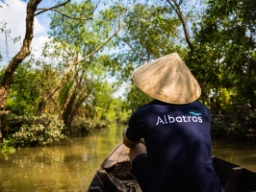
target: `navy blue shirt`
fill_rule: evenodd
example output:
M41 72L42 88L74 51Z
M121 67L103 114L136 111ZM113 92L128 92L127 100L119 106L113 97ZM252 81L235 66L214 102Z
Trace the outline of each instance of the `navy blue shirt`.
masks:
M129 121L129 125L126 131L126 137L130 140L136 142L143 138L147 149L149 166L149 176L151 188L155 191L168 191L181 192L185 191L206 192L221 192L222 190L217 176L213 166L211 148L210 125L210 112L208 108L201 103L196 101L189 104L181 105L175 105L169 104L156 100L139 108L133 113Z

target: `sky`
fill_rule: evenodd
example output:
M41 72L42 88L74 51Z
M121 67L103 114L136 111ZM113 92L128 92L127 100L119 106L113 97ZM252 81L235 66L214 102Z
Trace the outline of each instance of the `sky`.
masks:
M26 15L26 8L28 0L0 0L0 52L3 57L3 61L0 61L0 70L2 66L7 66L9 62L13 57L20 50L25 34L26 25L25 21ZM48 11L35 17L34 24L34 37L32 41L31 48L31 52L36 58L40 59L43 45L49 40L48 35L50 20L48 16ZM39 4L38 8L44 8L51 7L56 5L55 0L44 0ZM125 87L121 87L114 95L116 97L123 96L124 88ZM5 31L8 32L2 32L1 29L4 23L6 23ZM19 36L20 40L15 43L12 41ZM111 78L109 82L113 81Z
M26 15L26 6L27 4L25 0L21 1L22 0L0 0L0 28L2 28L4 23L6 23L5 30L8 32L2 32L0 29L0 51L4 59L0 62L0 66L3 65L7 65L14 55L20 50L25 33L26 25L25 21ZM34 23L34 37L31 44L32 52L36 57L40 58L41 50L40 52L42 46L48 39L47 31L49 30L49 26L50 20L47 15L49 13L47 12L39 15L35 18ZM38 8L49 7L54 5L53 0L44 0L39 4ZM21 38L18 42L14 43L13 40L19 37Z
M25 33L26 25L25 21L26 15L26 8L28 0L0 0L0 52L3 57L3 61L0 61L0 69L2 65L7 65L14 55L20 50ZM45 42L49 40L47 33L49 30L50 20L48 16L50 11L41 14L35 17L34 24L34 37L31 44L32 54L36 56L36 58L40 58L41 52L41 48ZM57 0L43 0L38 6L38 8L47 8L51 7L55 5ZM13 39L20 37L20 41L13 43ZM2 32L1 29L6 22L5 32ZM72 0L72 2L78 2L82 0Z

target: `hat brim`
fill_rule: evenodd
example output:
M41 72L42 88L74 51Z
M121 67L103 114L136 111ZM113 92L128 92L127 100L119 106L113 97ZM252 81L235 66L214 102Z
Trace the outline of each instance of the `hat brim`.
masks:
M153 61L138 68L134 71L132 75L135 85L141 90L151 97L164 102L174 104L185 104L190 103L196 100L200 97L201 93L201 89L197 81L186 65L177 53L173 53Z

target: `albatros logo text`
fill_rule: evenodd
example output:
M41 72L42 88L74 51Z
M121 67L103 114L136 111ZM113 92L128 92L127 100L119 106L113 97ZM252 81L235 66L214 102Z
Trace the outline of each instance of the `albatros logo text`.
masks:
M157 116L157 121L156 125L163 124L169 124L177 122L180 123L185 122L183 123L197 122L202 123L203 121L201 116L202 114L203 113L189 112L189 115L175 116L176 117L168 115Z

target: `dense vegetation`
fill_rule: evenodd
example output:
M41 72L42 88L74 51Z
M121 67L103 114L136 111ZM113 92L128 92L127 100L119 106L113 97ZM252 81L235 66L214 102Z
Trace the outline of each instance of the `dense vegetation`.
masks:
M86 133L93 128L106 126L110 121L126 123L129 116L137 107L152 100L132 85L131 74L136 67L154 59L173 52L178 52L197 78L202 89L202 95L200 100L210 108L212 113L212 136L234 139L254 139L256 132L256 34L256 5L254 0L207 0L198 2L169 0L156 1L152 0L144 1L114 1L108 4L98 5L98 1L86 0L79 2L70 2L56 9L50 14L51 21L49 35L52 41L44 46L43 56L40 60L30 54L19 66L15 71L4 109L5 113L1 113L2 149L6 144L7 140L15 139L16 146L29 145L42 145L53 144L66 136ZM125 89L123 97L115 98L112 94L121 87ZM6 68L2 67L0 73L0 79L4 78ZM5 26L0 26L2 33L6 30ZM0 52L0 59L4 56ZM115 82L108 80L115 78Z

